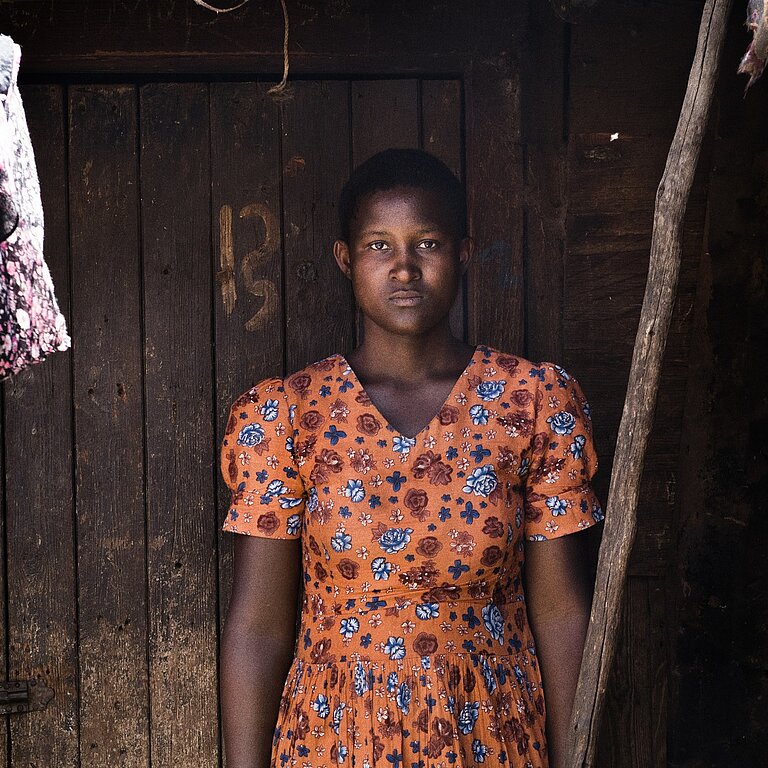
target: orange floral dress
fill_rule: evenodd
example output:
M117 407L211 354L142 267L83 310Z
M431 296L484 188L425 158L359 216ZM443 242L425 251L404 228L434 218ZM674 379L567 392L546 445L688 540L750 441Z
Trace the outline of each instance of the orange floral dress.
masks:
M589 407L577 382L556 364L532 362L480 345L437 414L415 437L401 435L376 409L344 357L336 354L288 377L263 380L233 403L222 446L221 467L233 498L223 529L241 534L280 539L302 539L304 596L295 658L285 685L273 747L273 765L289 768L328 768L332 765L391 768L467 766L546 768L545 701L534 641L527 619L521 575L525 539L544 540L578 531L604 519L590 483L596 467Z

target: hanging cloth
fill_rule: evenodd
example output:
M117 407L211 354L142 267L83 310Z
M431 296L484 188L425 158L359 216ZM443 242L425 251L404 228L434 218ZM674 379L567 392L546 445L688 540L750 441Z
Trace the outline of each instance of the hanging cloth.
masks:
M34 363L42 361L52 352L65 350L71 347L65 320L59 309L50 273L43 257L43 212L38 179L31 142L17 82L21 53L20 47L8 36L0 35L0 238L0 378L19 372Z

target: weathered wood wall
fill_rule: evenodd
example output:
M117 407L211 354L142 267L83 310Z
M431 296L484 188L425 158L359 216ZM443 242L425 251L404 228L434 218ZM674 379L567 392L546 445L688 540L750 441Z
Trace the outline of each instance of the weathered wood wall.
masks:
M292 9L293 98L277 104L265 91L281 65L282 18L277 4L254 3L218 19L189 1L44 4L36 0L0 6L0 23L24 45L25 96L39 164L47 221L47 255L74 337L74 348L5 384L3 392L5 535L3 648L10 677L42 677L57 693L45 712L6 718L0 766L219 765L222 759L217 719L216 652L231 574L231 541L217 532L226 497L214 469L217 444L231 398L262 376L285 372L355 342L356 320L348 287L330 260L337 191L352 165L384 146L424 146L465 176L479 253L451 319L458 334L561 363L579 377L593 404L601 464L597 491L605 496L647 266L653 201L682 98L695 42L701 3L628 0L603 4L573 28L557 21L545 2L478 4L470 11L460 2L368 4L306 2ZM619 654L599 765L613 768L695 765L697 742L683 712L697 668L683 665L692 641L677 643L677 610L685 608L684 639L702 627L697 596L681 600L680 541L689 542L691 572L709 550L681 533L703 499L695 480L705 452L696 445L714 439L697 410L713 391L702 387L701 341L709 296L698 278L703 260L709 153L705 153L688 213L683 271L644 482ZM737 181L721 171L721 207ZM753 235L749 211L741 218L745 242ZM755 132L749 134L756 157L765 147ZM703 714L712 699L695 699Z

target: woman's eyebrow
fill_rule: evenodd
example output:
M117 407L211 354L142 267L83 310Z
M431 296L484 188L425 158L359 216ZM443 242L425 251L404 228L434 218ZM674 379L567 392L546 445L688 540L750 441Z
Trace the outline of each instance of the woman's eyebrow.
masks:
M416 236L421 236L432 233L444 231L439 225L429 225L415 232ZM371 237L375 236L382 237L386 237L391 236L391 233L387 231L375 230L366 230L361 233L361 237Z

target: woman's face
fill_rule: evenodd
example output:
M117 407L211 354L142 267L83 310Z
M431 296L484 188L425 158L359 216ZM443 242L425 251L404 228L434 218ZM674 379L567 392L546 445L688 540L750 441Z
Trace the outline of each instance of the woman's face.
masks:
M471 238L456 240L455 228L437 194L421 188L399 187L390 190L374 192L361 199L355 219L351 223L349 242L337 241L333 251L340 268L351 280L356 300L367 322L372 322L392 334L421 335L448 321L448 315L473 249Z

